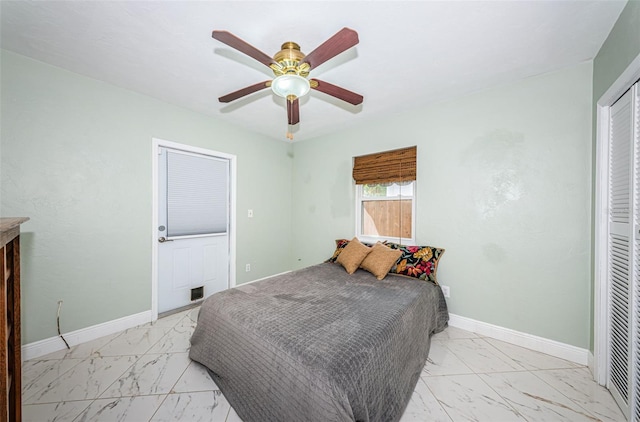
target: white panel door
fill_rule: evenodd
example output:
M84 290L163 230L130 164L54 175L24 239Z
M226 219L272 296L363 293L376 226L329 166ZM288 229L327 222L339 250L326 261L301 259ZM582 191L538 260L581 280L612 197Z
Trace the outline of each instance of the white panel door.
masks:
M226 159L161 147L158 156L158 252L158 312L162 313L191 304L229 287L229 234L230 162Z

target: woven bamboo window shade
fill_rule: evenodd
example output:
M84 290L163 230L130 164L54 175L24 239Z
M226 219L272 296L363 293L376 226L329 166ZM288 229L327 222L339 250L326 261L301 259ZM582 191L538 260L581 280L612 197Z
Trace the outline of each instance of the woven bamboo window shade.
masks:
M417 146L411 147L355 157L354 159L353 176L356 184L377 184L416 180L416 166Z

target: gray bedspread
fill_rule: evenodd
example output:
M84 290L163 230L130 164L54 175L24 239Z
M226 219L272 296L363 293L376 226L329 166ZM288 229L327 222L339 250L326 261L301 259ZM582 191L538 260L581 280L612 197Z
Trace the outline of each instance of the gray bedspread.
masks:
M338 264L325 263L214 294L203 302L191 342L190 357L208 368L214 380L244 422L287 421L398 421L411 396L428 355L431 335L444 329L448 320L447 307L440 288L432 283L391 275L380 281L362 269L350 276Z

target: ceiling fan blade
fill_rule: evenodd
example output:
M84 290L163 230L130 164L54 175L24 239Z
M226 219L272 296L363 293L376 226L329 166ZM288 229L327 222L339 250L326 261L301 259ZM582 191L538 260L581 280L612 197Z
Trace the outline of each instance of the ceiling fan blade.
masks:
M269 66L275 62L271 57L234 35L227 31L214 30L212 33L212 37L217 40L222 42L235 49L251 57L267 66Z
M313 68L317 67L328 60L354 46L359 43L358 35L356 31L345 27L323 43L305 57L302 61L308 63Z
M298 123L299 123L299 101L297 97L295 100L291 101L287 99L287 104L288 124L290 125L294 125Z
M244 88L221 97L218 98L219 102L226 103L230 102L245 96L263 89L271 85L271 80L267 80L269 81L264 81Z
M363 101L363 96L353 92L332 84L316 79L312 79L309 81L315 81L315 84L312 84L311 87L316 90L324 93L349 103L355 105L360 105Z

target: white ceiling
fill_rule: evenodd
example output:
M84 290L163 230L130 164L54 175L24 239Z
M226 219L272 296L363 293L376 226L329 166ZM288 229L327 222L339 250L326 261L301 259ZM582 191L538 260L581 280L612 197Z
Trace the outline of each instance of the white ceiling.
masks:
M286 140L287 122L284 101L266 89L229 104L218 103L217 97L273 77L267 67L211 38L212 29L228 30L270 56L277 52L284 41L296 41L307 54L344 26L358 31L359 45L312 70L311 76L364 95L364 104L356 107L315 91L300 100L300 123L293 128L296 140L309 139L390 114L580 63L594 58L625 5L627 0L447 1L289 1L124 1L4 1L0 2L2 48L230 122L274 138Z

